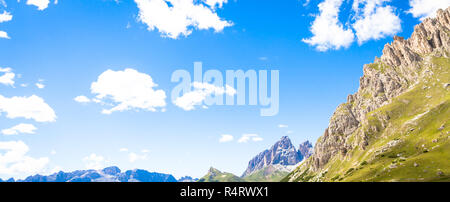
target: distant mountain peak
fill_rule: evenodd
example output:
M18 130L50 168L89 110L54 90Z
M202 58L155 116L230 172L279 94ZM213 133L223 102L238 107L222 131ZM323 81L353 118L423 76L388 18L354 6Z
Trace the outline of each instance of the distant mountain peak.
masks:
M248 167L245 171L242 176L243 177L247 176L270 165L279 165L282 167L292 166L298 164L303 158L302 152L297 151L295 147L288 136L282 136L280 140L275 143L270 149L265 150L259 154L249 161Z
M116 175L122 172L121 171L117 166L110 166L112 167L107 167L102 170L103 172L104 173L110 175Z
M310 157L313 153L313 146L311 142L307 140L307 141L304 142L299 145L298 152L299 152L302 157L303 155L303 159L306 159Z
M232 173L222 172L216 168L210 167L210 168L207 174L198 180L198 182L238 182L243 181L242 179Z
M199 180L198 178L194 178L190 176L184 176L180 178L179 177L178 182L195 182Z

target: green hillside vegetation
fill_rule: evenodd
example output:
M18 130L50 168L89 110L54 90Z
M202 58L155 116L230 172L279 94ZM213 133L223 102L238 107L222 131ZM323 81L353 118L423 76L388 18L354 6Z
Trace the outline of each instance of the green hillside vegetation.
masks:
M222 172L217 169L211 167L206 175L199 179L198 182L242 182L245 181L241 178L231 173L223 172Z
M428 56L423 64L424 77L410 89L394 99L389 103L367 114L367 120L361 122L361 126L348 138L356 138L356 134L362 132L369 135L368 146L364 149L357 147L349 151L348 155L344 158L337 155L330 159L323 169L317 172L312 172L308 169L302 170L301 166L281 181L289 181L295 174L296 178L292 181L425 181L450 181L450 129L450 59L443 57L434 57ZM384 68L393 68L385 65L371 65L371 67L377 68L382 72Z
M269 166L255 172L243 178L245 181L252 182L278 182L288 175L290 173L286 171L274 170L269 167L271 166Z

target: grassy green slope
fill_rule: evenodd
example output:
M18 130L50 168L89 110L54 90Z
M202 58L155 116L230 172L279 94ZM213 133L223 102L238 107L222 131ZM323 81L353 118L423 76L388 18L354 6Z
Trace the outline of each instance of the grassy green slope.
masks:
M231 173L223 172L220 171L214 168L210 168L209 172L204 176L197 181L200 182L242 182L245 181L241 178Z
M243 178L245 181L252 182L277 182L279 181L289 174L289 172L277 170L274 170L269 167L266 167L262 169L255 172L250 175L246 176Z
M450 181L450 85L450 58L431 58L430 73L411 89L394 99L389 103L369 113L365 122L355 133L362 132L370 134L369 145L364 150L357 147L350 151L347 157L334 156L319 172L312 172L301 166L282 180L286 181L295 177L294 181ZM387 121L378 117L388 117Z

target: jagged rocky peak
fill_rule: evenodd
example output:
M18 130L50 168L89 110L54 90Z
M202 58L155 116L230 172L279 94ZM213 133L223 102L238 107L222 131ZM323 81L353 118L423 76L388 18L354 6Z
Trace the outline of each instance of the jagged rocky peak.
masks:
M301 161L303 158L297 151L288 136L283 136L280 140L275 143L271 148L260 153L255 157L249 161L248 167L242 176L246 176L269 165L281 165L283 166L294 165Z
M391 66L410 65L421 60L420 55L428 54L437 49L447 51L442 51L439 53L444 54L448 57L448 51L450 48L450 42L448 36L450 28L450 8L443 10L438 10L436 18L427 18L421 23L414 27L414 31L410 38L406 40L402 37L396 36L391 44L386 44L383 51L382 61Z
M429 56L442 57L450 57L450 7L444 10L438 10L436 18L428 18L416 26L409 40L395 35L393 42L385 45L382 56L375 59L375 62L364 66L359 88L355 94L348 96L347 102L339 105L331 118L329 125L322 136L317 142L314 148L314 153L310 162L311 170L316 171L321 168L328 162L330 158L338 154L345 156L348 151L356 147L365 148L368 144L369 137L365 131L357 129L364 125L367 120L367 114L390 102L394 98L410 89L422 79L426 74L426 72L431 72L429 68L428 61ZM381 121L381 128L385 128L389 117L382 114L377 114L377 119ZM355 138L349 141L349 136L356 132ZM377 132L377 127L367 129Z
M298 151L300 155L301 157L302 155L303 159L305 159L309 158L313 153L313 147L311 142L309 141L307 141L303 142L303 143L299 145Z

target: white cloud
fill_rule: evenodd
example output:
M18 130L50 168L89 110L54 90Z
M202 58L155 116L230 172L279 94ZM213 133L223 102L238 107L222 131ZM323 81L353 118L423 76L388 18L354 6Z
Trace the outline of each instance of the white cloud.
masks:
M6 117L11 119L18 118L32 119L38 122L54 122L57 118L55 113L53 109L40 97L34 95L27 97L17 97L15 96L11 98L7 98L0 95L0 113L3 112L7 113Z
M393 8L390 6L383 6L383 3L390 0L360 0L354 2L353 9L357 14L355 23L352 25L356 33L358 39L358 43L361 44L369 40L374 39L378 39L383 38L387 36L391 36L401 31L401 21L399 17L395 14ZM364 5L363 11L360 13L359 5Z
M4 11L4 12L0 14L0 23L11 21L13 17L9 12ZM10 37L9 37L7 32L3 31L0 30L0 38L10 39ZM6 3L3 2L5 1L0 1L0 5L4 5L6 8Z
M261 141L264 139L257 134L243 134L241 138L238 141L238 143L247 143L248 141L259 142L257 141Z
M108 162L103 156L93 153L88 156L87 156L82 159L85 164L85 167L88 169L96 169L96 170L104 168L106 163L108 163Z
M81 95L76 97L73 99L77 102L82 103L87 103L91 102L91 100L85 96Z
M205 0L205 4L206 4L212 8L216 8L216 5L219 9L220 8L224 5L223 4L227 3L228 0Z
M409 4L412 8L406 12L413 14L412 15L417 18L420 18L420 20L423 20L428 17L435 17L438 9L444 9L450 6L450 0L409 0Z
M0 14L0 23L11 21L13 17L9 12L4 11L4 12Z
M307 39L303 39L303 43L304 42L312 46L315 46L317 50L322 51L326 51L330 49L334 49L336 50L344 47L345 48L349 47L354 40L354 35L351 29L344 29L342 23L340 23L338 18L339 10L343 1L344 0L326 0L318 5L320 13L315 19L311 27L312 37Z
M10 39L10 38L7 33L8 32L3 31L0 30L0 38Z
M20 141L8 141L6 142L0 142L0 174L5 175L21 175L23 176L35 174L39 172L43 171L49 162L49 157L35 158L26 155L29 150L29 148L24 142Z
M309 5L309 4L311 0L305 0L305 3L304 1L303 6L305 6Z
M288 125L284 124L279 124L278 127L281 128L288 128Z
M339 20L339 14L343 3L349 3L349 1L339 0L325 0L318 5L320 13L313 22L311 27L312 37L307 39L303 39L304 42L316 47L317 50L322 51L326 51L332 49L336 50L349 47L355 41L355 33L360 45L365 42L371 40L375 40L394 35L401 31L401 20L395 13L395 8L386 4L392 0L354 0L351 8L348 12L348 18L347 29Z
M125 152L127 153L129 162L133 163L139 160L145 160L147 159L147 155L150 151L147 149L142 149L141 152L143 154L139 154L134 152L129 152L129 149L127 148L120 148L119 151L121 152Z
M49 3L51 2L48 0L27 0L27 5L33 5L39 8L37 9L39 10L43 10L47 8Z
M50 151L50 154L55 155L57 153L56 150L54 150L54 149Z
M142 109L150 111L156 111L156 108L161 108L166 106L166 93L162 90L154 90L158 85L154 83L150 75L145 74L129 68L122 71L118 71L108 70L104 72L99 76L97 81L91 84L91 92L96 95L97 102L103 101L107 102L108 100L112 101L113 108L109 109L103 109L102 113L107 114L117 111L123 111L133 109Z
M132 152L131 151L128 155L128 158L131 163L135 162L139 160L146 160L147 158L147 154L142 154L142 155Z
M0 112L4 112L7 113L7 117L12 119L22 117L20 118L33 119L38 122L51 122L55 121L56 117L55 113L51 107L47 105L43 99L35 95L28 97L17 97L7 98L0 95Z
M175 99L174 104L183 109L187 111L193 110L196 108L193 106L201 104L207 97L212 95L219 96L225 94L232 96L232 95L236 94L236 90L232 87L228 85L227 84L225 88L220 86L216 86L208 83L193 82L192 84L193 90Z
M34 125L30 124L26 124L22 123L8 129L4 129L0 132L5 135L9 135L26 134L34 134L37 129Z
M11 68L1 68L0 66L0 84L8 85L13 86L15 82L14 83L15 73L13 73ZM0 36L1 38L1 34L0 32Z
M45 85L41 83L37 83L35 84L37 88L41 89L45 88Z
M223 143L225 142L229 142L233 140L235 138L231 135L227 134L222 134L220 140L219 138L219 142Z
M197 29L202 30L211 28L218 32L222 31L224 28L232 25L232 23L221 19L217 14L215 10L216 6L221 7L223 3L228 2L223 0L201 0L201 2L192 0L135 0L136 3L139 9L139 20L147 25L150 31L158 29L162 36L175 39L182 35L186 36L190 35L193 29Z

